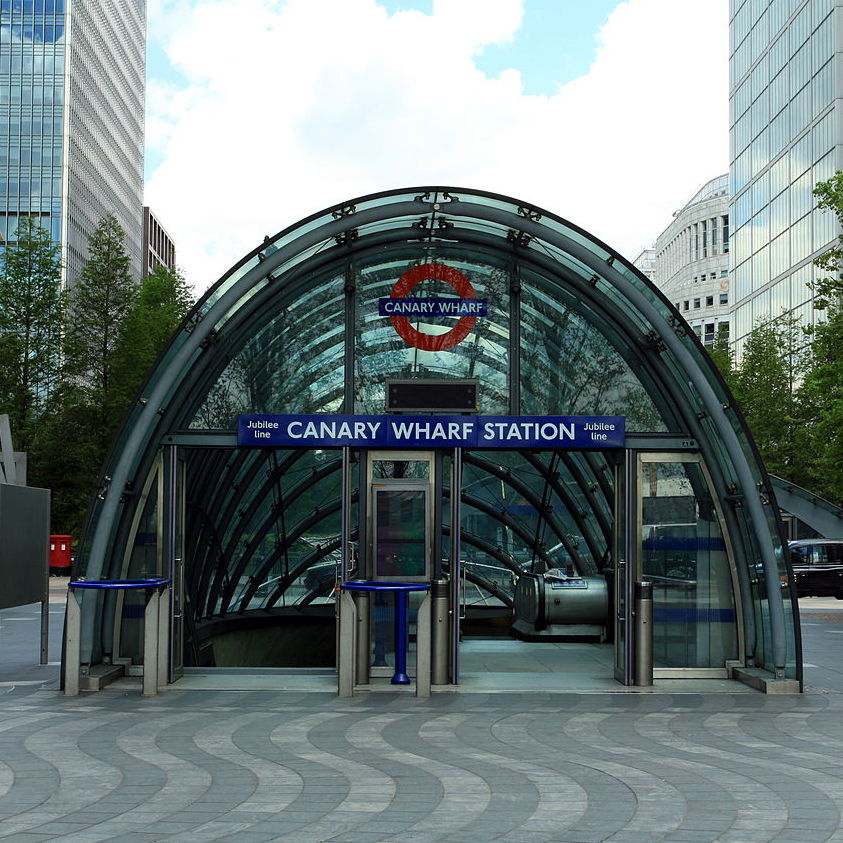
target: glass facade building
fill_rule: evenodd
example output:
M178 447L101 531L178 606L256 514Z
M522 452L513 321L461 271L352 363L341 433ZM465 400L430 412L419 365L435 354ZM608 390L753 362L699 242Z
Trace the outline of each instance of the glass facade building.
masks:
M643 579L653 583L655 671L660 676L726 677L736 667L792 678L799 676L798 629L776 507L746 427L710 357L668 300L616 252L568 222L544 210L493 193L424 186L368 196L317 213L262 243L207 292L164 351L113 445L77 556L78 572L88 580L168 577L171 581L170 678L187 668L334 666L337 579L374 576L411 557L414 576L447 583L451 602L449 678L455 683L475 637L522 635L530 639L592 635L608 676L631 685L633 586ZM476 401L469 415L431 409L420 424L458 426L480 416L539 425L562 416L625 420L625 439L607 448L525 445L515 433L499 448L455 445L452 432L419 450L348 444L253 446L238 437L245 414L311 419L315 430L340 414L352 427L403 419L386 415L388 384L476 385ZM90 591L82 598L82 661L140 663L142 598ZM378 645L384 607L375 602L371 608L372 670L389 657ZM446 311L409 318L388 315L395 302ZM482 307L477 316L446 316L461 299Z
M0 0L0 236L3 244L12 240L21 216L36 216L61 247L66 284L77 276L87 256L88 237L104 214L114 214L126 232L126 246L135 276L140 277L141 250L146 14L143 0Z
M843 150L841 146L839 84L843 43L840 0L730 0L730 216L732 231L732 292L734 300L732 336L740 348L748 332L757 324L791 311L806 325L815 318L808 284L816 277L811 261L835 241L838 229L833 214L816 210L812 189L843 166Z

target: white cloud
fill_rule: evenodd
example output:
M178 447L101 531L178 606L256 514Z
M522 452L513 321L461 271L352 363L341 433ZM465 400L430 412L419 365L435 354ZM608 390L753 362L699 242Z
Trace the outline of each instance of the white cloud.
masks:
M148 181L146 199L175 238L181 266L200 291L264 238L316 210L376 190L435 183L494 190L543 206L589 230L631 258L667 225L672 214L703 182L727 169L727 0L627 0L615 10L600 33L598 54L587 74L563 86L552 97L524 95L517 67L488 79L472 60L486 45L513 39L522 18L523 0L435 0L431 16L409 10L391 15L374 0L158 0L150 5L149 32L159 38L184 82L151 82L148 97L148 142L162 161Z

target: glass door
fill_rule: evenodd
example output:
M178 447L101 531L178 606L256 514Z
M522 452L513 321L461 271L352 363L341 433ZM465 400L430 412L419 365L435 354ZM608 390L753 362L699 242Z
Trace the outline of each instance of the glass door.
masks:
M632 645L634 572L636 568L636 549L634 539L636 521L634 504L636 484L634 454L627 451L616 465L614 475L614 518L612 558L614 562L610 594L612 599L614 634L614 678L624 685L633 685L633 652Z
M170 646L169 669L169 681L173 682L184 674L184 543L185 521L185 484L186 468L184 460L180 457L178 446L166 446L164 453L163 524L163 575L170 578L169 642Z
M726 662L739 658L739 641L734 584L719 502L711 491L711 484L699 455L687 453L639 453L637 457L637 520L638 528L635 578L653 583L653 648L654 676L686 675L693 670L699 675L726 675Z

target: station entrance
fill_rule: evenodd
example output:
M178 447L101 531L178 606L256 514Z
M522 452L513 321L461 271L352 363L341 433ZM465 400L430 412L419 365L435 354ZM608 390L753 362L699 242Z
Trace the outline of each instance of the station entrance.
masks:
M157 507L173 522L163 530L173 536L174 598L181 610L173 613L172 662L175 675L187 668L334 669L340 654L337 621L341 583L353 580L428 583L439 596L432 669L435 684L518 684L541 685L541 674L571 686L593 687L596 680L635 683L635 583L652 582L653 608L652 648L654 677L726 677L728 665L742 658L739 612L721 514L699 455L685 445L684 451L598 450L466 450L299 449L286 451L171 445L160 465L167 487L147 497L148 517L155 520ZM357 601L362 610L358 675L386 682L394 665L393 596L375 593ZM140 614L123 608L119 639L136 650L141 639ZM416 613L425 592L410 596L410 671L415 676ZM140 578L152 571L153 557L137 551L126 575ZM210 486L193 480L211 471L223 481ZM239 565L219 565L236 554Z
M219 280L193 309L149 375L104 465L75 562L80 576L103 587L79 589L79 629L72 650L84 677L117 665L144 671L152 603L161 608L155 674L175 682L187 670L336 671L343 647L338 608L352 602L361 631L354 633L356 674L378 680L394 666L389 627L395 598L388 589L364 594L360 583L413 585L409 610L411 671L417 610L428 599L431 621L430 671L436 685L514 688L517 673L577 673L624 685L635 681L637 600L650 586L653 677L749 676L752 681L800 680L801 668L793 586L774 491L734 400L704 348L679 313L623 257L585 231L542 208L481 191L427 187L378 193L327 209L265 240ZM127 579L156 582L125 589Z

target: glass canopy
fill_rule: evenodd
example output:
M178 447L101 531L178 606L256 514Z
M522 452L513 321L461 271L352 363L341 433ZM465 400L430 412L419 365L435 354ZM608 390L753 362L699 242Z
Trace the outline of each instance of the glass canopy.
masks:
M305 607L326 598L343 540L341 520L342 454L337 450L238 449L233 434L239 413L381 413L388 378L477 378L480 413L490 415L624 415L630 447L653 450L679 441L699 452L728 533L716 541L729 549L729 563L717 563L734 582L748 661L783 676L798 672L797 639L778 521L768 480L738 410L707 354L672 305L621 256L569 222L520 201L475 190L424 187L376 194L327 209L269 238L227 273L198 303L151 372L111 451L77 556L87 579L162 573L177 541L184 541L187 658L201 664L203 632L239 617ZM481 451L466 453L460 533L467 555L466 573L482 596L511 604L513 584L520 573L565 564L586 576L611 568L614 489L609 457L593 452L512 450L491 458ZM107 602L85 611L83 654L91 661L133 652L137 637L130 610ZM420 298L454 296L487 302L484 318L419 317L414 321L381 315L378 302L397 293L399 279L418 276L411 293ZM179 527L168 512L176 486L183 489L184 514ZM452 275L419 272L429 266L445 266Z

